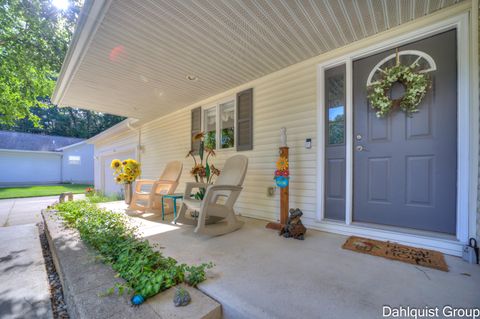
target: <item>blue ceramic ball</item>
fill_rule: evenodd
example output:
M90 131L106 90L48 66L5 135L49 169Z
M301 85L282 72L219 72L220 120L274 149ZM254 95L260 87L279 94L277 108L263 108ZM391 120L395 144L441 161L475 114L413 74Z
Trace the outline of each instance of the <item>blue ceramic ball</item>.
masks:
M289 178L284 176L277 176L275 179L277 187L284 188L288 186L289 184Z
M132 304L135 305L141 305L145 300L143 296L139 295L134 295L131 300Z

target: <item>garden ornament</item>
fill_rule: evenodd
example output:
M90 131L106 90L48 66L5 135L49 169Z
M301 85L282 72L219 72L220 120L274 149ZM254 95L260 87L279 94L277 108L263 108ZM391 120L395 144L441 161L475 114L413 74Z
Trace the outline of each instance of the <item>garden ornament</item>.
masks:
M180 288L176 288L176 289L173 300L175 306L177 307L181 306L185 306L189 304L191 300L191 299L190 295L188 291L182 287Z
M290 238L290 237L301 240L304 240L304 236L306 232L306 228L301 221L301 216L303 215L302 211L298 208L294 209L292 208L289 212L289 217L286 225L284 225L280 231L279 235L280 235L286 238Z
M143 296L141 295L134 295L131 299L132 304L138 306L142 304L145 300Z

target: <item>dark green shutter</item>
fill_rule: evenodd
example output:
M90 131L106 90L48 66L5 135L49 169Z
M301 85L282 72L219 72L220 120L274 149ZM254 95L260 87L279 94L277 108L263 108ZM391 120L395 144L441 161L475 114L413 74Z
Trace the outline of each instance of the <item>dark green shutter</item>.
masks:
M236 131L237 151L253 150L253 88L251 88L238 93L237 94L237 111L236 118L237 124Z
M201 122L202 114L201 107L197 107L197 108L191 110L191 148L194 152L196 155L198 152L200 143L199 141L195 142L193 141L193 137L197 134L201 132Z

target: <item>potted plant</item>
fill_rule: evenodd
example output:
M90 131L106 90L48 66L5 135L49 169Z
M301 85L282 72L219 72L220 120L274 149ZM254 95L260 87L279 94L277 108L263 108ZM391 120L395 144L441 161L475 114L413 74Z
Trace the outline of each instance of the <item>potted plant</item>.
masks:
M214 149L208 144L205 144L205 136L203 132L200 132L193 137L194 142L200 142L199 147L198 154L196 154L194 150L189 151L186 157L193 157L194 165L189 173L194 177L196 182L211 184L213 183L214 176L219 176L221 171L214 166L215 165L209 163L210 157L214 157L215 155ZM202 200L205 194L205 188L201 188L195 195L195 199ZM197 161L196 155L198 155L199 159Z
M114 171L115 181L118 184L124 184L124 198L126 204L130 204L132 197L132 185L135 180L139 177L141 172L140 165L137 161L132 159L128 159L121 161L118 159L114 159L111 163L111 167Z

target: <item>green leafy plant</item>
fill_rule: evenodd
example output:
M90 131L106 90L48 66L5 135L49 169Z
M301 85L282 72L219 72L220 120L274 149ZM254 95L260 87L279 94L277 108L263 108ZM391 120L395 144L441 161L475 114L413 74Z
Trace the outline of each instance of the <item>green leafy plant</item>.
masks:
M180 264L173 258L164 256L150 246L149 242L138 236L138 229L130 225L128 217L123 214L99 208L86 200L60 203L56 205L59 215L69 227L76 228L84 242L98 252L98 257L105 263L110 264L120 277L126 281L126 285L118 284L108 290L106 294L112 293L116 290L120 295L126 291L142 295L145 299L182 282L195 286L206 279L205 269L213 267L213 263L204 263L200 265L192 266Z
M222 149L235 147L234 146L234 129L232 128L224 128L223 130L222 128L221 143L221 147Z
M115 201L122 200L121 196L120 194L112 196L106 196L102 191L94 189L90 187L86 189L86 191L85 195L87 200L91 203L99 203Z

